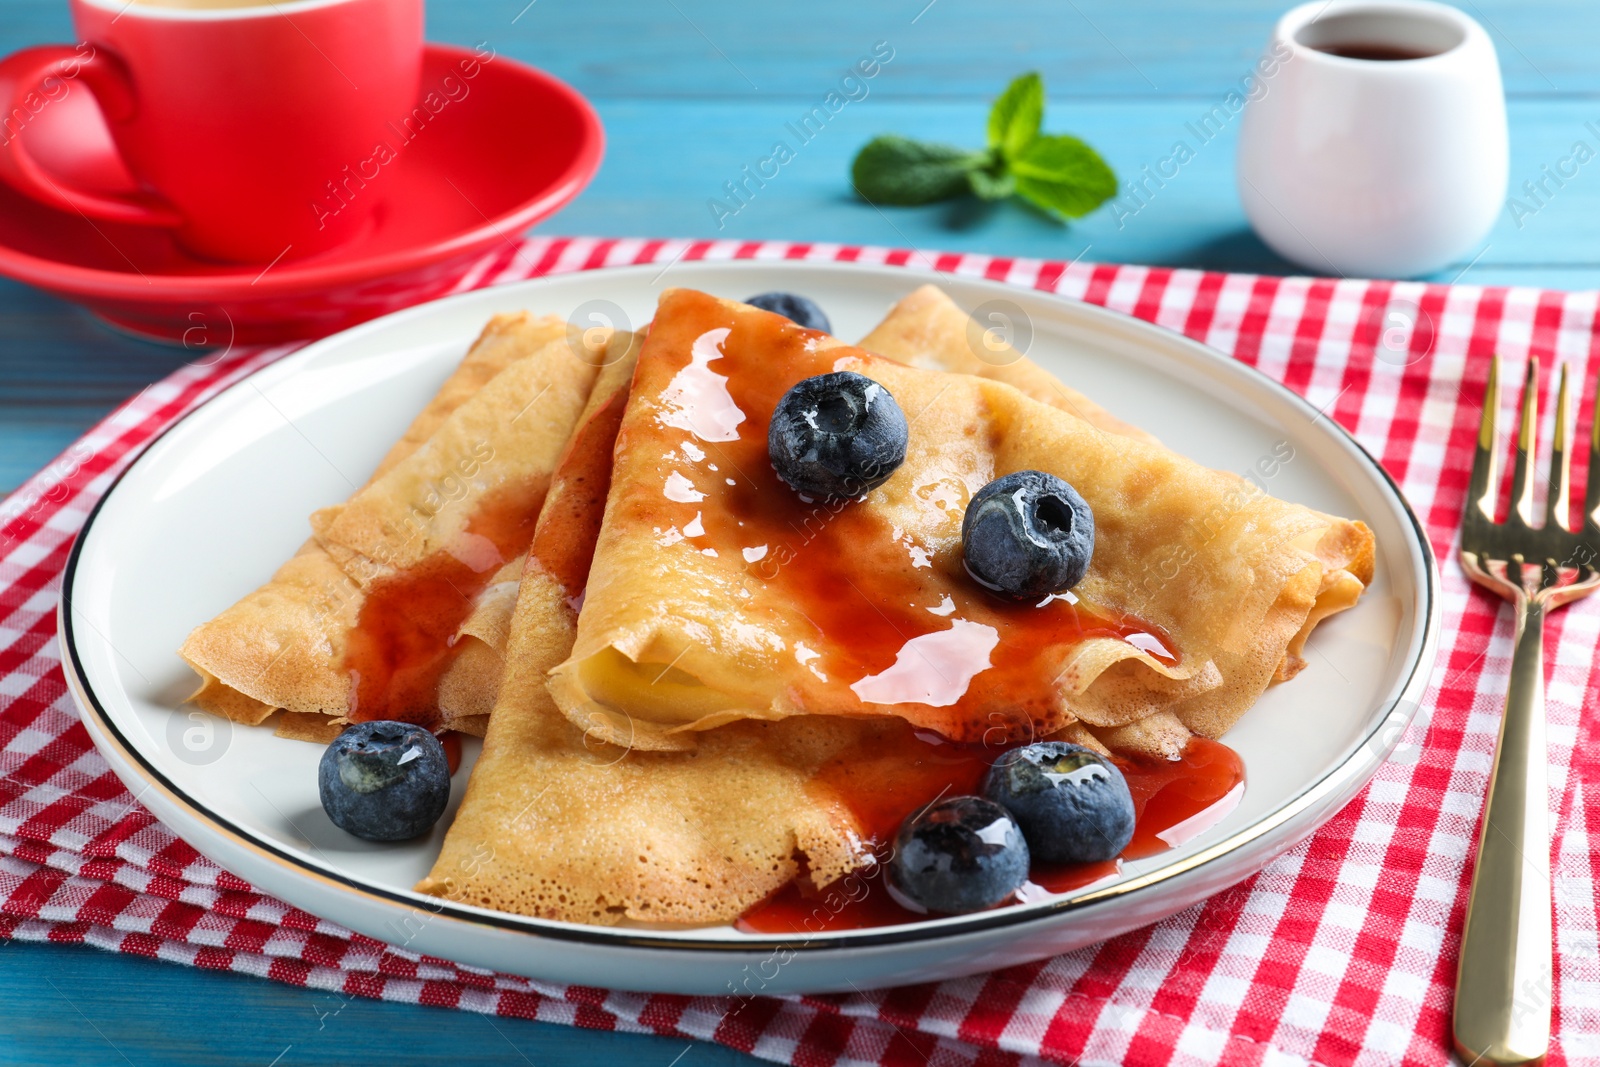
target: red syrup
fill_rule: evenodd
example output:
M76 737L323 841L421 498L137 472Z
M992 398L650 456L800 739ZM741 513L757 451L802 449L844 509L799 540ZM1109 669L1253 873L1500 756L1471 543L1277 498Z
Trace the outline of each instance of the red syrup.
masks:
M343 665L353 681L349 715L352 721L402 720L437 730L440 725L437 697L439 683L457 651L452 640L474 607L475 599L502 565L528 549L547 485L509 487L481 502L466 531L472 551L455 555L448 551L435 552L417 564L375 581L366 591L356 625L349 634Z
M596 547L611 482L613 451L630 392L625 384L598 406L574 435L555 472L545 509L540 514L530 552L571 598L579 597L584 590Z
M892 527L883 508L807 499L779 480L768 455L769 418L784 393L800 380L848 366L872 378L878 366L889 379L904 369L856 349L823 347L824 338L773 315L738 314L705 294L678 292L670 314L654 323L636 374L636 387L661 400L648 417L652 448L662 426L683 431L683 444L669 448L660 470L664 489L640 485L610 502L620 515L719 559L743 560L752 613L772 612L806 658L811 677L789 673L786 699L810 712L898 717L900 732L822 767L811 784L821 802L845 805L879 862L818 890L799 878L745 914L736 925L749 932L796 933L900 924L922 918L893 901L881 878L893 839L904 817L941 797L977 793L990 762L1003 750L1051 733L1069 720L1057 694L1073 648L1090 637L1123 641L1174 667L1182 655L1170 636L1148 621L1067 595L1021 604L995 597L966 575L949 520L993 474L991 445L980 436L1005 423L1007 412L971 413L941 440L912 441L924 451L909 471L913 530ZM1196 737L1177 761L1118 759L1134 795L1139 827L1125 855L1131 859L1171 845L1160 836L1215 807L1243 782L1242 764L1228 747ZM1035 870L1030 893L1067 892L1117 874L1117 862ZM913 426L945 393L896 397ZM625 421L616 444L619 455L629 448L633 424Z
M817 890L797 879L745 913L735 924L743 933L804 934L887 926L922 921L928 917L897 904L884 883L892 839L904 817L939 798L979 792L983 775L998 751L985 746L949 744L925 734L907 734L906 743L874 754L842 760L822 768L815 785L842 799L870 839L878 863ZM1235 751L1220 742L1195 736L1177 761L1119 756L1114 758L1129 784L1136 812L1136 831L1121 859L1140 859L1164 851L1206 827L1208 816L1220 817L1232 809L1244 780L1243 765ZM1119 861L1049 867L1035 863L1026 895L1067 893L1118 875Z
M412 567L374 583L366 593L356 626L350 634L344 664L354 680L351 720L400 719L438 730L437 686L457 654L453 639L475 605L475 599L503 563L525 552L538 559L574 598L582 593L593 555L611 478L611 455L629 392L624 385L578 427L547 486L510 486L484 500L467 526L477 546L487 540L495 553L472 552L470 562L441 551ZM452 771L459 760L459 738L452 756Z
M679 303L704 302L654 324L640 367L641 381L662 397L696 396L665 405L658 421L684 430L686 456L663 466L663 479L683 478L691 494L640 496L641 520L659 530L681 531L691 546L722 559L743 560L750 587L765 586L763 601L788 618L783 628L812 655L789 696L797 705L824 713L894 714L951 739L994 746L1049 734L1068 721L1056 695L1072 647L1092 636L1124 641L1172 667L1181 661L1174 641L1153 623L1064 594L1035 603L1009 602L982 589L966 573L948 520L991 475L989 446L979 439L927 443L940 452L915 467L917 508L947 517L921 523L941 543L917 543L917 532L893 528L882 510L850 501L809 500L779 480L768 455L769 417L785 392L802 379L833 371L842 358L870 378L875 366L902 368L855 348L818 348L822 335L800 329L775 315L735 315L704 294L679 293ZM917 397L897 398L915 427Z

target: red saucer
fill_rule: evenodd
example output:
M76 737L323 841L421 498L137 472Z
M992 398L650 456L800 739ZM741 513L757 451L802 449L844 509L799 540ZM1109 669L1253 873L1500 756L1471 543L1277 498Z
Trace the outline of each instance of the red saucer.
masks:
M604 134L596 112L575 89L543 72L498 55L486 62L469 50L430 43L424 61L421 104L408 125L396 128L394 157L359 195L383 196L366 236L323 255L261 267L216 264L193 258L157 229L98 222L52 210L0 184L0 273L80 303L116 327L150 338L198 346L285 341L326 335L379 315L448 293L480 259L562 207L588 183L601 162ZM107 189L132 187L89 93L67 94L39 113L27 132L33 151L46 167ZM462 78L468 59L480 60L475 77Z

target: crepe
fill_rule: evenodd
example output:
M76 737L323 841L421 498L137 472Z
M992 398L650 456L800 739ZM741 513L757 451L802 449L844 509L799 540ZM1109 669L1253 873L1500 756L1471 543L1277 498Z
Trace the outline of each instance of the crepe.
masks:
M924 285L902 299L859 345L871 352L913 366L972 374L1013 385L1033 399L1075 414L1105 432L1158 444L1156 437L1120 418L1057 379L993 333L985 333L946 293L932 285ZM1317 623L1354 605L1373 575L1374 549L1371 532L1360 522L1318 513L1330 526L1315 550L1324 567L1313 605L1297 633L1288 641L1284 656L1272 678L1273 684L1290 679L1306 665L1302 654L1307 639ZM1159 714L1102 734L1106 742L1119 750L1173 757L1184 748L1191 732L1174 714ZM1248 494L1260 489L1259 479L1272 473L1280 463L1292 461L1293 451L1285 441L1274 455L1259 461L1260 467L1242 475L1222 470L1216 473L1240 482ZM1221 664L1223 674L1231 673L1230 664Z
M1152 443L1158 440L1146 431L1119 418L1083 394L1060 381L1009 344L998 331L988 329L961 310L947 294L932 284L920 287L899 302L878 326L859 342L860 348L914 367L972 375L1012 385L1029 398L1071 412L1088 423L1108 432Z
M899 796L916 796L945 771L918 782L915 764L929 752L899 717L850 718L802 714L775 721L742 720L699 734L695 751L650 751L603 741L607 720L571 722L553 702L544 674L568 658L580 627L578 609L591 610L587 583L610 479L612 440L624 411L626 368L604 370L545 502L515 605L504 680L467 793L422 892L500 910L578 922L725 923L796 878L826 890L813 897L819 920L865 889L860 883L877 873L870 848L903 813ZM1181 720L1164 710L1115 728L1071 723L1055 736L1099 749L1160 751L1189 734ZM831 338L810 335L814 349L838 346ZM619 454L645 444L624 438ZM865 812L850 803L865 798Z
M612 449L632 372L632 358L604 369L555 477L541 514L510 624L505 673L482 752L435 866L417 890L465 903L559 920L605 924L623 921L696 923L727 922L805 870L820 884L832 882L867 860L855 822L838 802L816 796L809 784L818 766L868 745L879 724L820 719L783 724L745 723L714 732L695 754L633 751L606 743L564 717L549 697L545 674L569 653L610 479Z
M1370 535L1361 527L1276 500L1235 476L1218 474L1137 437L1115 437L994 379L910 368L837 343L769 314L689 291L665 292L640 358L617 446L611 490L572 654L554 670L549 689L566 717L597 738L646 750L691 750L707 731L741 720L780 720L802 715L896 716L955 740L1041 738L1078 722L1109 731L1164 713L1188 729L1217 737L1253 702L1291 657L1331 568L1370 568ZM1039 626L1033 607L1009 608L975 588L962 571L959 531L966 499L995 476L1030 467L1058 474L1080 490L1097 515L1097 552L1073 604L1052 603L1050 628ZM912 425L907 460L889 481L857 503L806 502L777 480L765 455L766 418L785 389L804 377L846 367L868 375L893 393Z
M510 565L513 582L555 464L602 361L604 338L570 336L562 320L521 314L493 319L463 361L381 464L372 480L346 503L313 516L314 538L265 585L191 633L179 652L203 678L192 702L211 712L254 724L285 708L280 733L319 741L349 718L399 717L481 733L483 707L472 699L439 708L438 691L475 694L497 685L500 665L482 618L509 594L494 572ZM384 601L405 601L405 612L389 611Z

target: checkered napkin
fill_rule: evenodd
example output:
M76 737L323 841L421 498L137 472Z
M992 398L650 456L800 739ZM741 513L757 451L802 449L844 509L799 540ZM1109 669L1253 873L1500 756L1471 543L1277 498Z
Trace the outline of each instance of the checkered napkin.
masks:
M1245 883L1154 926L1038 964L967 979L858 995L728 1000L630 994L533 982L393 949L269 898L204 859L136 804L92 748L64 686L55 636L55 606L70 542L97 498L148 441L177 418L290 349L237 349L186 367L133 398L0 505L0 937L74 942L323 989L330 1012L355 995L575 1024L715 1040L776 1061L799 1064L1253 1064L1446 1064L1453 975L1475 838L1510 661L1510 615L1470 587L1452 559L1489 353L1566 362L1591 391L1600 367L1600 294L1248 276L810 244L536 238L500 249L473 269L462 288L611 265L694 259L793 259L884 263L1049 290L1130 313L1202 341L1288 384L1356 434L1402 485L1444 562L1444 646L1417 724L1368 789L1312 838ZM1589 602L1552 617L1547 640L1556 956L1550 987L1524 991L1532 1011L1553 1002L1559 1064L1600 1063L1600 975L1596 891L1600 883L1600 720L1579 713L1596 702L1600 607Z

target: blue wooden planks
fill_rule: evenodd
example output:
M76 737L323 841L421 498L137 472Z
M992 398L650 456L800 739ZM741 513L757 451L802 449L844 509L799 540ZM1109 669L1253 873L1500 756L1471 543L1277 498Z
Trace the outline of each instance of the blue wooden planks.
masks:
M435 4L429 13L430 37L467 43L485 40L548 68L601 98L810 96L875 40L889 40L897 50L896 66L882 92L911 99L992 96L1014 70L1036 68L1044 72L1057 95L1122 99L1211 95L1242 75L1264 42L1276 17L1293 3L1238 0L1198 4L1188 0L1095 0L980 3L975 0L906 0L867 4L845 0L753 7L738 0L692 0L599 4L560 0L504 0L496 3ZM1458 5L1486 24L1497 46L1511 94L1593 93L1600 90L1600 71L1590 58L1599 39L1593 6L1577 0L1530 4L1507 0L1468 0Z
M1071 225L1055 224L1016 204L986 205L968 200L919 208L877 209L854 198L848 186L848 163L863 141L882 131L976 146L982 143L986 104L959 101L913 102L871 96L844 109L803 146L790 130L806 104L788 101L700 102L694 106L695 126L717 135L685 139L683 124L666 120L682 105L652 101L602 101L599 108L611 132L608 160L588 192L544 228L554 232L788 238L978 251L1070 260L1076 258L1275 273L1296 271L1261 244L1248 229L1233 182L1237 118L1207 141L1194 131L1211 104L1203 100L1058 101L1047 113L1047 128L1078 134L1100 148L1124 181L1124 192L1114 203ZM1546 178L1542 167L1557 165L1583 139L1599 154L1600 130L1600 99L1592 100L1518 100L1512 102L1512 190L1527 207L1503 210L1483 250L1434 275L1434 280L1497 284L1520 283L1525 267L1573 268L1574 276L1550 275L1566 287L1585 287L1600 280L1600 158L1583 166L1559 188ZM796 158L760 187L747 182L743 170L769 155L778 139L793 146ZM1194 152L1172 179L1149 176L1181 140ZM1528 181L1546 183L1537 200L1520 189ZM726 183L741 187L735 200Z
M608 129L608 160L591 189L544 228L547 232L821 240L1277 272L1290 270L1247 231L1233 186L1233 128L1198 149L1193 162L1151 195L1067 227L1044 222L1020 207L959 204L880 212L852 198L845 183L847 162L864 139L884 130L977 145L988 100L1018 71L1041 69L1050 89L1049 129L1076 132L1098 146L1126 178L1164 157L1192 119L1212 106L1246 70L1287 0L1010 2L813 0L805 5L752 5L724 0L535 0L448 0L429 10L430 38L491 47L564 77L597 101ZM558 1064L624 1061L667 1067L687 1043L485 1018L474 1014L354 1001L318 1029L329 995L77 948L0 943L0 1064L86 1062L259 1064L321 1063L460 1062ZM0 280L0 493L43 465L118 401L182 364L187 354L112 334L74 307ZM1580 0L1532 5L1509 0L1463 1L1495 38L1511 100L1513 189L1539 180L1583 139L1600 150L1600 72L1591 59L1600 43L1600 12ZM1507 211L1462 281L1572 288L1600 285L1600 167L1598 160L1516 212ZM880 40L895 50L880 75L770 182L736 205L724 190ZM0 0L0 52L71 36L65 5L57 0ZM683 1066L754 1062L724 1049L695 1043L679 1062ZM714 197L737 210L715 213Z
M354 998L230 973L207 972L138 957L116 956L82 946L0 942L0 1067L55 1067L62 1064L131 1065L138 1067L294 1067L333 1064L349 1067L436 1065L443 1067L586 1067L598 1063L631 1063L643 1067L730 1067L759 1062L726 1047L642 1034L602 1033L560 1025Z
M850 0L814 0L803 5L752 5L736 0L635 0L607 3L553 0L454 0L432 4L428 14L429 38L467 44L485 41L504 53L547 68L598 99L805 97L813 95L875 40L889 40L897 49L896 67L881 91L907 99L992 96L1016 68L1043 70L1057 96L1116 99L1212 95L1242 74L1291 0L1229 0L1199 4L1186 0L1073 0L1016 0L1002 4L962 0L900 0L868 4ZM1500 53L1509 93L1542 96L1600 93L1600 69L1591 60L1600 36L1593 5L1577 0L1531 4L1508 0L1466 0L1457 5L1486 24ZM0 48L69 38L71 28L64 4L45 0L2 0L0 9Z
M0 279L0 492L8 491L54 458L117 403L180 366L191 354L114 334L96 322L87 312L17 283Z

